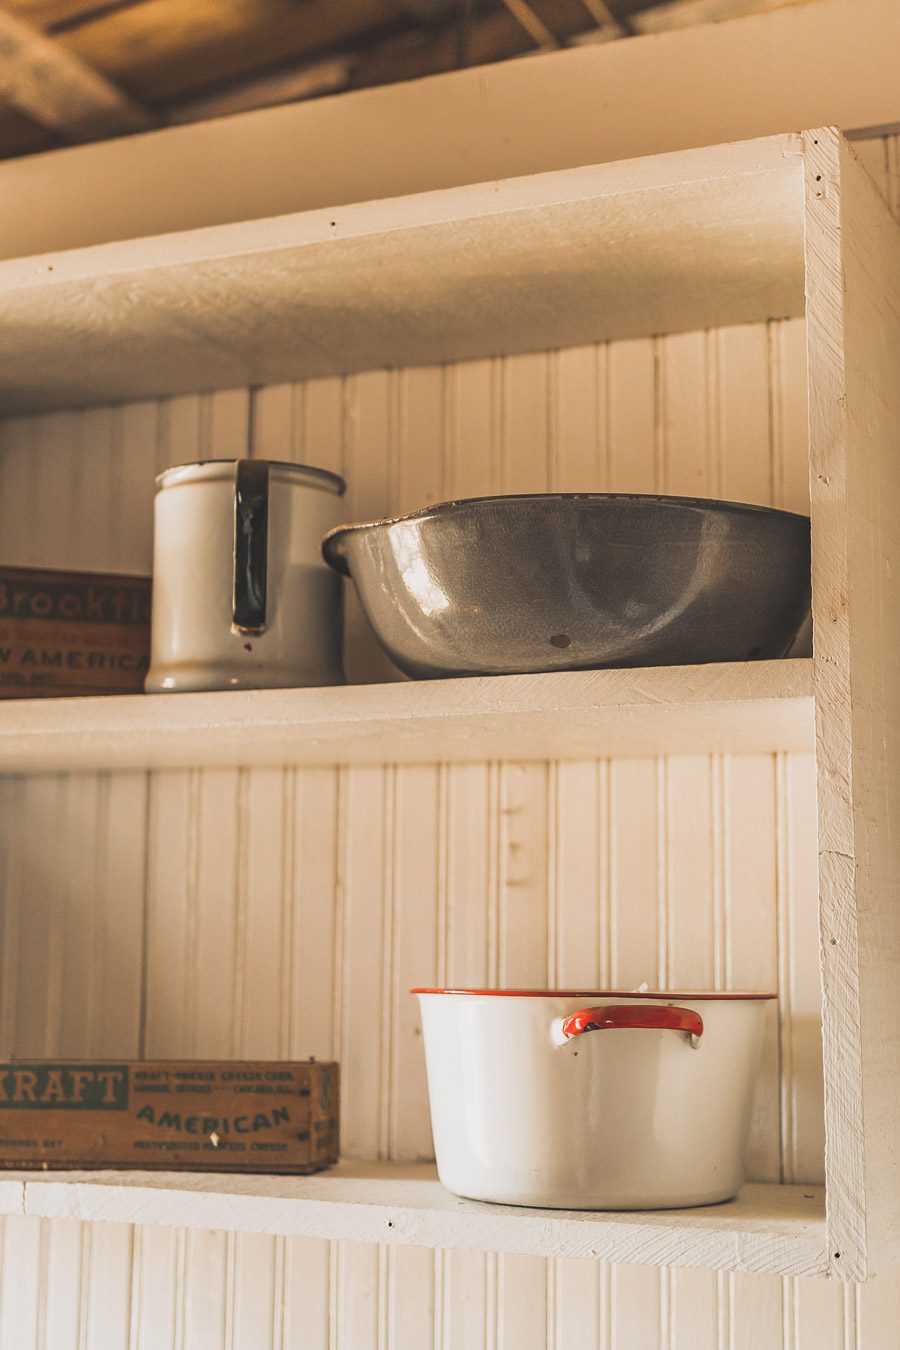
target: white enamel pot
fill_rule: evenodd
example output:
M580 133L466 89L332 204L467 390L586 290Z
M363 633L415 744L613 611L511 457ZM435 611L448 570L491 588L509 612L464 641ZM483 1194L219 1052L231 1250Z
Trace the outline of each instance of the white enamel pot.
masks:
M741 1186L766 1006L771 994L656 993L444 990L414 990L420 1001L435 1152L441 1182L459 1196L507 1204L570 1209L653 1209L704 1205L733 1198Z
M337 522L344 483L336 474L292 463L246 459L209 461L172 468L158 477L155 503L151 662L144 688L151 692L341 684L341 580L322 561L320 539Z

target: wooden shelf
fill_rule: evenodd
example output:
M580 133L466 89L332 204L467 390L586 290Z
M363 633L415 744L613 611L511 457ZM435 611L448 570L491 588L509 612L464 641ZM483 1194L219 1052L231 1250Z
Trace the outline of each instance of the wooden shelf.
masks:
M800 136L777 137L132 240L0 262L0 413L88 405L405 365L419 365L803 314L803 147Z
M344 1161L331 1171L306 1178L151 1172L16 1173L0 1178L0 1211L10 1214L296 1236L559 1257L574 1257L788 1275L822 1273L826 1267L824 1204L822 1188L747 1184L735 1201L721 1205L676 1211L607 1213L530 1209L463 1201L439 1184L433 1165Z
M65 699L9 700L0 705L0 772L51 772L195 766L362 763L470 762L488 759L582 759L590 756L812 749L815 744L811 660L792 660L633 670L606 670L307 689Z

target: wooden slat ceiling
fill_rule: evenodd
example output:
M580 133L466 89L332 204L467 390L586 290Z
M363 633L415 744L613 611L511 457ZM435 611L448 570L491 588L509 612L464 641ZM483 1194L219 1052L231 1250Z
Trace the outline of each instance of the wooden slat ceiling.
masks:
M97 0L0 0L0 158L346 90L409 79L579 43L618 40L698 22L716 21L809 0Z

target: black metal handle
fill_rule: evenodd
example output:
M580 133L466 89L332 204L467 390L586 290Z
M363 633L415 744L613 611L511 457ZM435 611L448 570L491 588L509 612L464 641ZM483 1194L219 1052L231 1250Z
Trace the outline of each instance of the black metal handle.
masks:
M269 462L243 459L236 462L234 497L234 549L232 630L242 634L258 634L266 629Z

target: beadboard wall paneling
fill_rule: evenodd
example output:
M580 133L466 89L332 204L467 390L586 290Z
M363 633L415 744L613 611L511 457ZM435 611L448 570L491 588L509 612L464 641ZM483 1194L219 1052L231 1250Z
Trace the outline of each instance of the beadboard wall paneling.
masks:
M816 924L814 775L809 755L717 756L573 763L201 771L0 781L0 864L3 888L0 1025L4 1054L335 1055L343 1064L345 1152L408 1159L431 1153L413 982L777 986L755 1111L750 1173L758 1179L820 1180L823 1154ZM803 510L807 504L804 326L797 320L439 368L408 370L11 421L0 426L0 559L25 565L148 570L153 472L184 459L244 453L309 461L345 473L347 519L375 516L454 496L504 491L617 489L722 495ZM7 1219L0 1249L0 1348L322 1347L457 1350L564 1350L583 1344L613 1350L887 1349L900 1298L895 1282L881 1280L863 1289L773 1278L502 1256ZM348 673L353 680L401 678L377 648L351 593L347 619ZM874 152L886 190L897 192L897 143Z
M19 978L4 989L4 1042L19 1053L103 1053L338 1056L345 1073L345 1151L387 1157L427 1157L431 1148L415 1003L404 991L414 982L791 984L782 1020L772 1017L754 1127L753 1175L819 1178L822 1156L814 911L793 879L813 876L812 767L808 756L761 756L535 765L183 772L8 781L3 785L8 879L4 949ZM728 495L804 509L803 324L785 323L423 370L372 373L349 379L14 421L3 428L2 556L34 564L146 570L153 471L187 458L242 452L304 459L346 473L350 519L482 491L609 488ZM129 1332L136 1345L203 1344L212 1327L223 1344L284 1343L300 1325L345 1346L459 1344L481 1334L485 1346L545 1346L548 1326L562 1347L583 1330L602 1344L660 1344L696 1325L720 1326L732 1283L725 1277L498 1256L374 1249L243 1236L121 1231L110 1229L111 1261L127 1272ZM40 1270L65 1269L67 1279L34 1290L35 1315L91 1328L93 1230L55 1224L42 1230ZM397 678L351 604L347 632L350 678ZM40 515L41 530L12 503L17 496Z

